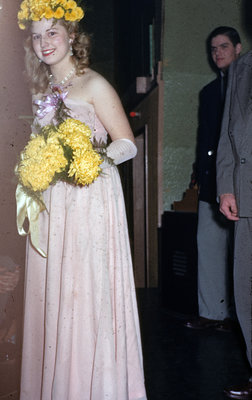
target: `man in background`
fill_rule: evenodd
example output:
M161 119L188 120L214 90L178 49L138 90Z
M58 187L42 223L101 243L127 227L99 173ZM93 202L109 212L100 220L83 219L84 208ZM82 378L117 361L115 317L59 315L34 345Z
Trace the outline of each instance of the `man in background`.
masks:
M239 57L241 50L241 41L238 33L233 27L221 26L211 32L207 41L207 46L211 61L218 74L217 78L204 87L200 93L198 138L196 164L196 181L199 191L197 243L198 247L198 294L199 318L186 322L185 326L194 329L216 328L220 330L229 330L231 325L232 310L231 303L231 282L232 278L230 256L230 241L232 233L232 223L223 217L219 210L216 192L216 158L225 99L228 70L231 63Z
M235 226L234 245L234 294L236 311L246 346L247 357L249 364L248 381L226 389L225 393L229 398L238 399L252 399L252 51L249 52L232 64L229 69L228 85L220 139L217 156L217 191L220 201L220 210L229 220L234 221Z

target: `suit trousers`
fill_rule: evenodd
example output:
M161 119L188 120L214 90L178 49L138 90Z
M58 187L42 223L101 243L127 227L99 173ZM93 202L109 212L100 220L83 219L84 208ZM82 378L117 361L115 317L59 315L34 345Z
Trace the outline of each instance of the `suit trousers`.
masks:
M232 230L233 224L224 217L219 211L217 204L212 204L199 200L197 237L198 255L198 294L199 316L216 320L222 320L226 318L233 317L232 312L233 308L232 272L232 260L231 254Z
M234 291L236 311L246 345L247 355L251 368L252 366L252 356L251 352L252 330L252 218L240 218L235 224L235 229L234 242L235 246L234 257Z

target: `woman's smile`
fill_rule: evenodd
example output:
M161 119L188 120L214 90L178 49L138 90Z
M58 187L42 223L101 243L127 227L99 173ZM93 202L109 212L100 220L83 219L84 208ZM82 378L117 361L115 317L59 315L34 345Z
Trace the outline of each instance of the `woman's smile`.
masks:
M49 56L55 52L55 49L49 49L47 50L42 50L42 55L45 57Z

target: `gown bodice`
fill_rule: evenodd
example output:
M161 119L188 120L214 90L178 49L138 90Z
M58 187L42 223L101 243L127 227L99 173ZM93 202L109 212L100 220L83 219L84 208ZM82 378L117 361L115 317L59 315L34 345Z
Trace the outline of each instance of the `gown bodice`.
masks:
M69 113L69 117L76 119L88 125L92 132L92 136L97 140L95 141L107 142L107 138L108 134L98 117L92 104L82 100L77 99L73 99L66 97L64 101ZM52 123L52 120L54 116L54 111L50 111L42 118L35 117L33 125L45 126Z

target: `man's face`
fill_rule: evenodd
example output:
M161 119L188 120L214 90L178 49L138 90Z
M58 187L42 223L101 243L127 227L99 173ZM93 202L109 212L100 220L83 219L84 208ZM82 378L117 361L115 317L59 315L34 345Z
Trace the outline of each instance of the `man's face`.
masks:
M220 70L225 71L229 66L239 55L241 51L241 45L239 42L235 47L232 43L229 38L225 35L218 35L212 39L211 44L211 53L213 61Z

